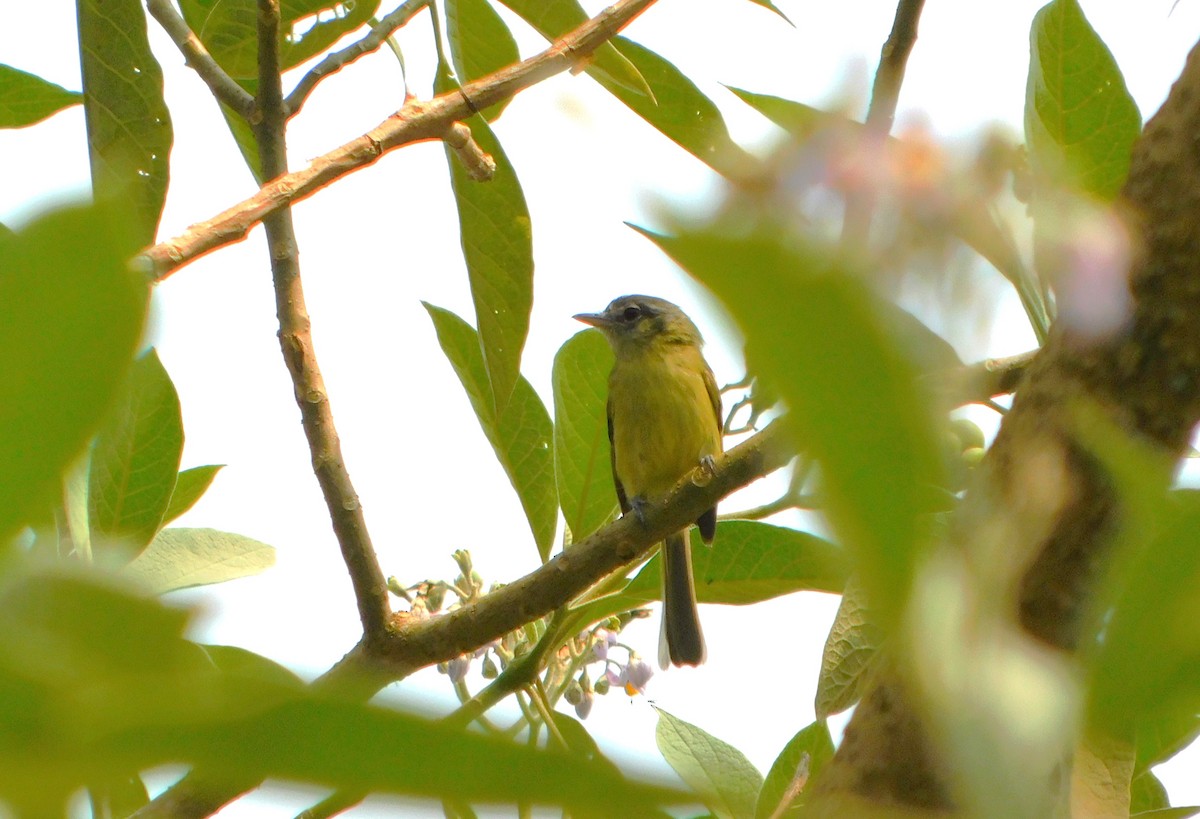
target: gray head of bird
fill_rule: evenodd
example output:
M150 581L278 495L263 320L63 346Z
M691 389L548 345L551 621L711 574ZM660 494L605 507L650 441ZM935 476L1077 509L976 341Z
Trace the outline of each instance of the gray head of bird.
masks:
M628 346L641 347L656 343L663 343L703 345L703 339L696 325L677 305L663 299L644 295L625 295L614 300L600 313L586 313L574 315L575 319L599 329L603 332L615 349Z

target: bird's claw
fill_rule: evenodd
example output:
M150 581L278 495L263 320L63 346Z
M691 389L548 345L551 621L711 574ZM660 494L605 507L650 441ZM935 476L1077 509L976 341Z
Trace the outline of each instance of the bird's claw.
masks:
M705 455L700 458L697 472L693 474L692 481L696 486L706 486L712 479L715 475L715 458L711 455Z
M629 503L630 505L630 510L638 520L639 524L645 527L646 523L645 511L648 505L647 500L643 497L639 496L631 499Z

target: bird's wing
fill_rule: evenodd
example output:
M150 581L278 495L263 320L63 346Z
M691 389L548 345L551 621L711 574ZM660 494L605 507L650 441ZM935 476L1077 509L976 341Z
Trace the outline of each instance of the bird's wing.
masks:
M611 396L607 403L607 426L610 445L610 458L613 480L622 514L627 513L631 508L622 484L617 474L616 457L614 438L614 428Z

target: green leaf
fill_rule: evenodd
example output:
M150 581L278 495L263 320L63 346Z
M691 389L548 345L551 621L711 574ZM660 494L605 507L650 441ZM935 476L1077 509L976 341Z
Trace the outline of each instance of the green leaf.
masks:
M0 236L0 374L0 475L5 476L0 493L0 543L22 524L47 513L60 495L62 473L80 454L126 378L145 318L149 294L146 284L128 270L124 259L135 247L131 241L121 242L125 227L102 208L70 208L44 215L13 236Z
M722 301L745 334L749 368L770 384L789 406L788 422L802 448L819 462L829 518L843 543L852 547L868 598L883 623L901 611L926 536L923 512L932 487L944 486L932 416L916 383L916 370L876 309L878 301L858 276L837 267L835 252L803 245L790 227L766 223L755 226L717 223L705 229L688 229L675 238L641 231Z
M1172 727L1200 712L1200 635L1192 625L1200 615L1200 491L1167 491L1172 469L1170 459L1162 452L1120 431L1099 408L1081 402L1075 412L1077 438L1107 472L1122 506L1122 526L1104 583L1099 587L1094 612L1104 612L1103 636L1091 657L1088 714L1089 723L1112 735L1125 736L1142 725L1165 724Z
M652 90L652 96L637 93L603 76L596 77L602 86L663 134L719 173L732 177L743 176L745 168L755 161L731 139L720 111L696 86L671 63L656 53L633 41L616 35L612 41L637 69Z
M79 576L8 574L0 579L0 760L0 796L9 806L40 805L44 815L80 787L167 763L202 766L220 780L269 777L365 791L488 802L558 804L587 815L603 814L603 805L619 804L632 815L650 815L656 805L681 802L687 796L667 786L628 782L609 766L570 754L537 749L374 706L320 696L265 659L232 649L197 646L182 639L188 615ZM421 748L410 764L396 765L396 747Z
M83 101L83 95L78 92L69 91L40 77L7 65L0 64L0 128L19 128L34 124L66 108L79 104Z
M1187 819L1200 814L1200 807L1194 806L1189 807L1177 807L1146 811L1130 815L1141 819Z
M97 437L93 449L89 490L90 516L93 546L99 558L106 549L112 559L122 562L130 559L148 545L160 527L174 491L184 438L179 400L174 385L152 349L135 363L127 389Z
M882 638L880 630L870 622L862 589L851 578L846 587L838 611L824 647L815 700L815 713L819 720L846 710L859 701L874 664Z
M834 754L834 746L826 723L821 719L802 729L791 739L777 757L768 773L758 796L755 818L801 816L800 808L805 804L804 791ZM779 807L785 800L789 806L783 813L778 812Z
M802 103L770 95L756 93L730 86L726 87L741 100L797 139L804 140L813 135L818 129L835 121L846 123L851 122L843 118L836 118L827 112Z
M1168 760L1200 738L1200 713L1186 713L1181 715L1171 715L1155 721L1143 720L1136 727L1136 763L1135 772L1140 773Z
M1171 807L1167 792L1160 780L1151 771L1146 771L1132 778L1130 789L1130 815Z
M794 25L790 19L770 0L750 0L750 1L771 11L790 24Z
M503 415L497 416L492 403L487 374L476 331L450 311L425 303L425 307L433 321L440 345L462 383L483 430L518 495L543 561L548 558L557 524L557 499L552 452L553 429L549 414L530 384L520 375Z
M93 816L103 816L122 817L129 816L149 802L149 796L145 785L140 776L136 773L123 776L112 777L102 783L90 787L93 806L99 805L102 812L93 810Z
M574 542L578 542L612 519L618 507L612 475L607 427L607 382L613 359L612 348L597 330L584 330L567 341L556 354L553 365L555 468L558 495L566 523Z
M339 0L283 0L280 5L280 60L282 70L293 68L329 48L345 35L366 24L376 13L380 4L378 0L360 0L354 3L346 3ZM184 18L222 68L236 80L257 79L257 0L181 0L180 5Z
M458 211L461 241L479 327L479 335L497 416L503 416L520 375L520 358L528 333L533 294L533 259L531 225L527 204L516 174L498 141L481 116L474 116L468 121L477 144L495 160L494 178L487 182L474 181L449 147L445 149Z
M614 773L619 773L619 768L604 756L595 740L580 721L571 716L558 711L550 711L555 727L572 753L584 760L600 764Z
M75 554L88 562L92 558L89 516L88 484L90 471L90 453L86 453L69 467L64 475L62 501L62 520L59 535L59 553L63 553L63 543L64 535L69 539L71 547Z
M262 174L260 156L257 138L252 127L246 122L245 118L222 103L219 107L231 135L243 159L257 186L261 187L265 181ZM238 83L249 93L254 94L258 84L250 80L239 80Z
M842 549L811 534L756 521L719 521L713 547L704 546L694 532L691 542L696 594L698 602L737 605L747 605L797 591L839 592L846 583L848 562ZM590 602L581 610L591 622L661 600L661 559L655 555L619 593Z
M221 672L231 677L240 677L266 681L282 688L304 689L305 682L292 671L263 656L239 647L218 645L201 645L203 652Z
M190 509L204 494L223 465L204 465L179 472L166 510L163 516L162 526L174 520Z
M1112 54L1088 22L1076 0L1052 0L1035 15L1031 30L1031 53L1025 104L1025 131L1031 166L1038 175L1058 179L1065 173L1069 183L1106 202L1114 199L1128 173L1132 144L1141 131L1141 116Z
M737 819L754 816L756 799L763 784L762 776L739 750L699 728L672 715L661 709L656 709L659 716L656 729L656 742L662 755L684 782L694 790L701 800L716 816Z
M150 594L160 594L180 589L222 582L256 574L275 564L275 548L242 535L203 528L169 528L160 531L147 548L122 570L123 575L134 580Z
M547 40L553 41L577 27L588 19L589 15L576 0L500 0ZM653 95L646 81L630 60L614 47L611 41L603 44L595 51L585 69L588 74L599 81L608 81L632 92L652 99Z
M446 34L455 71L460 84L474 80L519 61L520 55L516 42L507 26L487 0L445 0ZM482 115L490 122L497 119L512 98L482 111Z
M77 9L85 112L94 197L98 199L130 202L136 215L138 244L153 244L164 203L169 179L169 158L173 137L170 115L163 97L162 71L148 44L145 14L140 0L78 0Z

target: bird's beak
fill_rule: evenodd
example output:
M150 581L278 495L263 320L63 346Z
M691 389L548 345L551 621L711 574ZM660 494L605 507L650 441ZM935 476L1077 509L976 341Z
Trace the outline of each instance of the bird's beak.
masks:
M609 326L611 323L610 319L603 313L581 313L573 316L574 319L591 326L603 329Z

